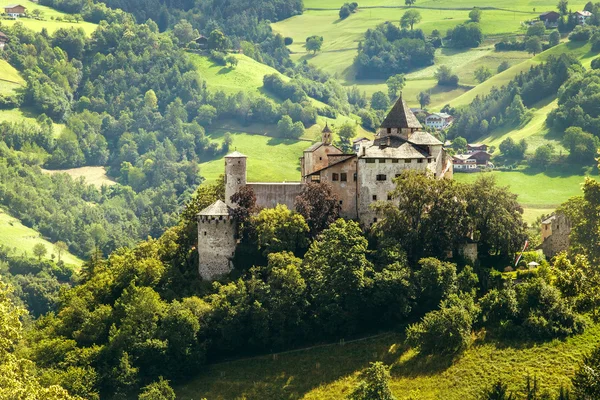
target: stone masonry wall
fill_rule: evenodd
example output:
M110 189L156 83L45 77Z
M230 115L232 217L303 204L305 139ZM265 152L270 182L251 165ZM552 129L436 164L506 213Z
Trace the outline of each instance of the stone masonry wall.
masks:
M199 263L199 273L203 280L212 280L229 273L233 268L231 261L234 255L237 244L236 237L236 224L232 217L226 216L215 217L201 216L198 222L198 241Z
M247 183L247 186L252 188L256 196L257 201L256 202L257 206L265 208L273 208L278 204L285 204L290 210L294 209L295 198L301 194L304 185L298 181L293 183Z

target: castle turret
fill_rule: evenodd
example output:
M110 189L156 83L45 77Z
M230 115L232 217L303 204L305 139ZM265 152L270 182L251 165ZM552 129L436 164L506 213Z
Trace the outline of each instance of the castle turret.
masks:
M237 225L232 213L232 209L220 200L217 201L203 210L198 215L198 242L199 264L199 274L203 280L212 280L221 276L228 274L233 268L232 260L234 256L237 243L236 238L236 233Z
M326 145L331 145L333 140L332 139L332 132L328 126L328 124L326 121L326 125L322 132L322 138L321 142Z
M422 126L414 114L407 105L401 95L400 97L382 123L378 133L379 138L389 135L396 135L408 141L413 133L422 129Z
M234 205L231 201L231 196L240 190L240 188L246 185L247 179L247 173L246 166L247 156L237 151L225 156L225 203L230 207L234 207Z

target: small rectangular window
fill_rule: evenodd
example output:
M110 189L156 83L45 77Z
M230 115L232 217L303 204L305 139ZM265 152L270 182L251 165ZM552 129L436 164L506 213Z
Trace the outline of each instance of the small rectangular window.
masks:
M337 173L332 173L332 181L338 181L339 179L339 174Z
M347 181L347 173L341 173L340 176L340 181L345 182Z
M387 176L384 174L379 174L376 176L376 180L379 181L385 181L387 180Z
M320 175L312 175L311 177L311 181L314 182L320 182Z
M372 199L373 201L377 201L377 195L372 195Z
M386 163L386 159L379 159L379 161L378 159L379 163Z
M365 159L365 163L375 163L375 159Z
M389 194L388 193L387 198L388 201L392 200L392 198L391 194Z
M374 224L375 223L379 220L375 217L374 219L373 219Z
M353 175L353 179L356 183L357 179L357 173L354 173Z
M417 159L418 164L419 163L423 163L423 159Z
M387 128L387 133L390 134L392 130L391 128Z
M411 163L411 159L405 159L405 163Z
M433 160L430 158L428 159L428 163L432 163Z
M392 159L392 163L397 163L400 161L397 159Z
M342 205L343 203L342 199L341 201L340 199L339 204Z

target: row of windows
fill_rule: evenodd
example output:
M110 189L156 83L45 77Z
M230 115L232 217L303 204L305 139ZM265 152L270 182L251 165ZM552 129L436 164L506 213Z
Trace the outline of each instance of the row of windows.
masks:
M388 159L381 158L383 159L377 159L379 164L380 163L386 163ZM375 159L365 159L365 163L375 163ZM404 159L404 163L411 163L413 159ZM393 163L399 163L399 159L391 159L392 164ZM432 163L434 159L431 158L427 159L427 163ZM423 163L423 159L416 159L418 164L419 163Z

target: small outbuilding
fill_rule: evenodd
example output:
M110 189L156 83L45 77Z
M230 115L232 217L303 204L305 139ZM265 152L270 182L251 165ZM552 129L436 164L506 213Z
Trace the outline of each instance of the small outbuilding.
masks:
M558 22L560 18L560 14L558 12L554 11L548 11L543 13L539 15L539 20L544 23L547 28L550 27L554 27L558 26Z
M8 41L8 36L2 32L0 30L0 50L3 50L5 45Z
M4 12L9 16L15 18L26 15L26 7L23 6L19 4L12 4L10 5L4 6Z
M202 35L201 34L198 38L194 39L194 42L198 45L200 49L204 49L203 50L208 48L208 38Z

